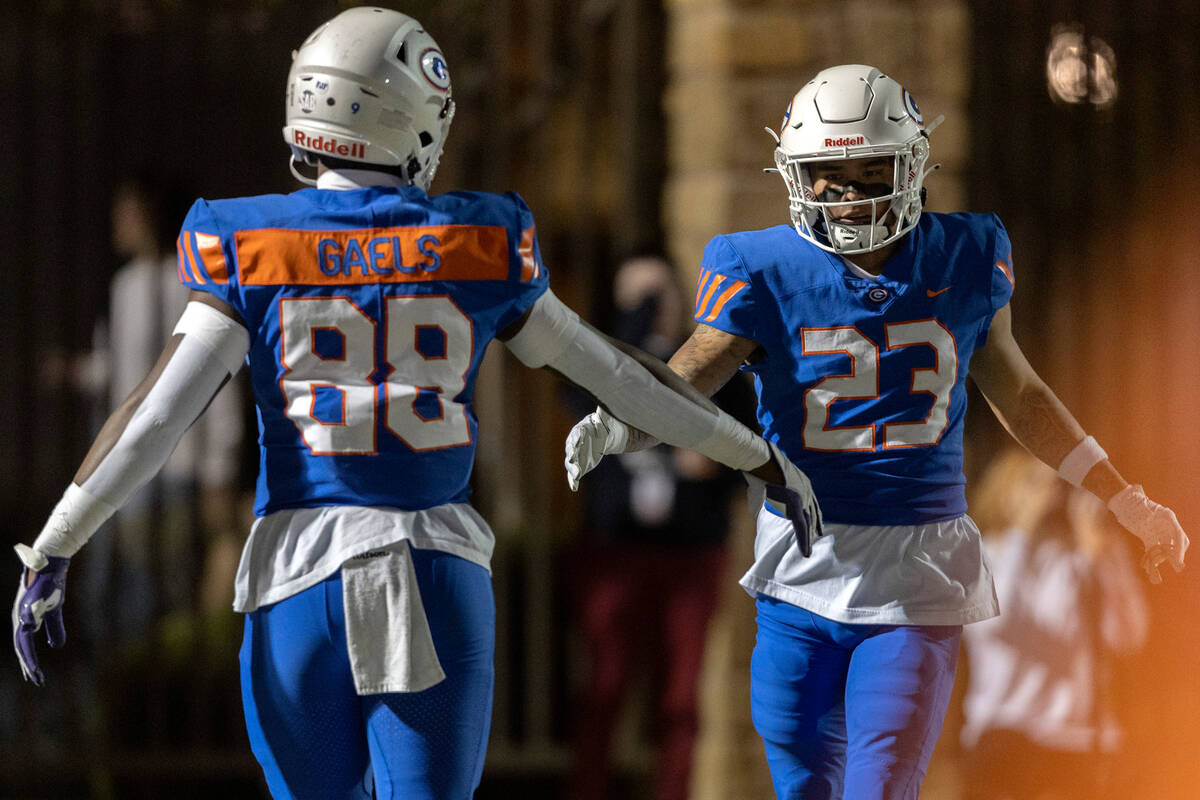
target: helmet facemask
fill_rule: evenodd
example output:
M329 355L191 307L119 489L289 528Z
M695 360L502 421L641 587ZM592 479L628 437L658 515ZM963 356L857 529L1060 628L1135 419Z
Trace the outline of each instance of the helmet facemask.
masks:
M843 160L840 153L803 156L790 156L777 147L775 157L778 171L783 178L789 194L789 213L792 223L800 235L825 250L843 255L859 254L879 249L896 241L916 225L923 206L922 186L929 149L927 140L922 137L900 148L890 147L858 148L866 152L849 152L843 158L859 160L888 158L891 163L890 178L884 182L863 184L857 181L847 181L846 186L826 188L819 194L815 191L810 165ZM839 218L865 216L858 213L859 208L869 212L869 216L856 223L842 222ZM850 200L843 199L852 187L859 198Z

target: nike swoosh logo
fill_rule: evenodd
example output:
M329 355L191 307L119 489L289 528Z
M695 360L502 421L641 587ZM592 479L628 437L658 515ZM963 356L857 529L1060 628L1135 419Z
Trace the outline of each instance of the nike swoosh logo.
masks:
M927 288L926 292L927 296L931 298L939 295L949 290L952 286L948 286L944 288L937 291L929 290Z

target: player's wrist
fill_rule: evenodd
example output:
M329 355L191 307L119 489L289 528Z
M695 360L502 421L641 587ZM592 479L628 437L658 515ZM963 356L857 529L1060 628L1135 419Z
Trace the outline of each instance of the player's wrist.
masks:
M1131 484L1123 478L1110 461L1105 460L1093 467L1082 483L1082 487L1107 504L1119 493L1128 488Z
M773 458L768 458L764 463L752 469L744 470L749 474L769 484L784 485L786 480L781 466Z
M767 442L748 428L723 411L718 411L711 435L693 449L732 468L747 471L756 470L771 462L771 453Z
M1064 457L1058 466L1057 471L1060 477L1077 487L1082 487L1085 480L1096 465L1107 460L1108 455L1093 437L1089 435L1076 444Z
M71 558L116 510L114 506L87 491L75 483L71 483L52 511L42 530L34 541L32 549L49 557Z

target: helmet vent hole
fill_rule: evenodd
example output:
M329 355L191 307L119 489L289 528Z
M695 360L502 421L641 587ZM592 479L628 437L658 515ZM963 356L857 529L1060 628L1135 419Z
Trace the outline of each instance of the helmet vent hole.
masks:
M399 50L397 54L397 59L403 63L407 63L407 44L406 42L401 45Z
M359 87L361 92L369 96L378 98L379 95L363 87Z
M419 139L422 147L427 147L433 142L433 138L428 131L421 131L419 134Z

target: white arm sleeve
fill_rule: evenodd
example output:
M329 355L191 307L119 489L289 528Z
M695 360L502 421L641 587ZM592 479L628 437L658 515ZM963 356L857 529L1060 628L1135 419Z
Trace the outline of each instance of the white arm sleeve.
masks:
M209 306L195 302L189 303L174 332L184 337L113 446L82 485L70 485L33 545L35 549L50 556L72 557L106 519L161 468L189 426L195 421L228 376L238 369L250 347L247 329Z
M635 359L616 348L579 320L578 316L547 290L535 303L521 330L506 343L510 351L528 367L549 366L589 391L619 419L654 436L666 443L693 450L736 469L747 470L763 465L771 457L766 442L725 413L702 406L665 385Z

